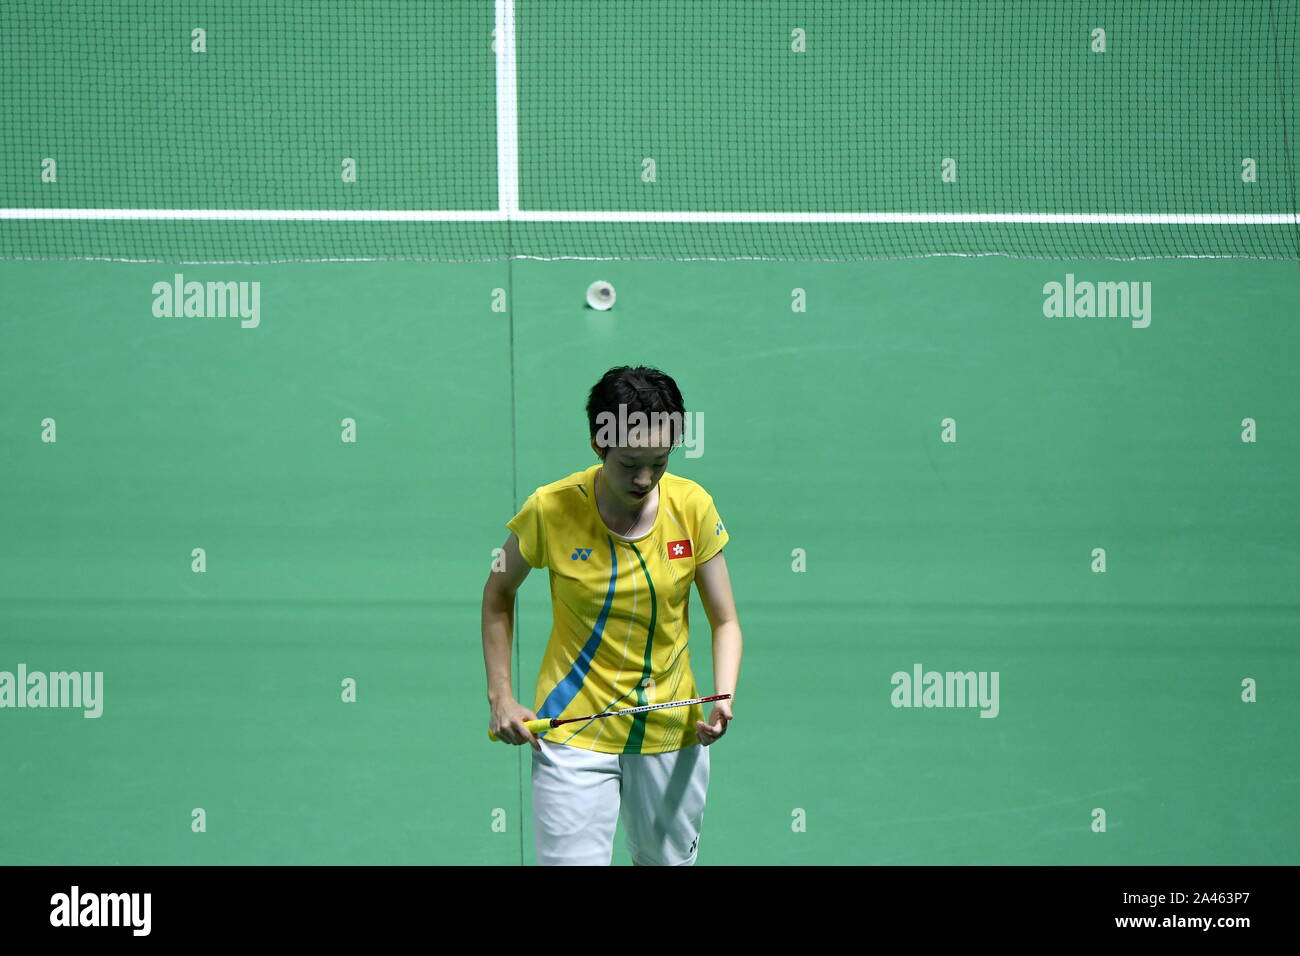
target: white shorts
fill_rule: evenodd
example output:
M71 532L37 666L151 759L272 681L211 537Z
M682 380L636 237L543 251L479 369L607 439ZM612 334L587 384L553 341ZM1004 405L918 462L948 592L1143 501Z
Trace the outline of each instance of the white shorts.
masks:
M540 752L532 750L532 801L538 865L611 865L617 823L621 813L628 849L635 865L695 865L709 776L709 749L699 744L663 754L608 754L539 739Z

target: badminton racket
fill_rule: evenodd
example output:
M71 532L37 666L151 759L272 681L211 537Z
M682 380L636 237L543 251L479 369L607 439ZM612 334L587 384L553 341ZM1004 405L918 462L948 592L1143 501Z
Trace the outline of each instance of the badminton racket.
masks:
M597 714L584 717L562 718L540 718L523 721L524 725L531 733L536 734L566 723L584 721L621 715L634 714L665 708L686 706L730 698L732 694L724 694L714 696L648 705ZM488 730L489 740L496 741L501 739Z

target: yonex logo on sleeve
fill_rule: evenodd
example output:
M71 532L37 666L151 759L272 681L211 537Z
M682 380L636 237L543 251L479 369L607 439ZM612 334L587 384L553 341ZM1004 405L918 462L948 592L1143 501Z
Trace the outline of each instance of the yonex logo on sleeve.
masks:
M722 524L719 520L716 525L715 535L720 535L724 529Z
M589 548L576 548L574 552L571 556L571 560L577 560L580 558L584 561L588 559L591 554L593 549Z

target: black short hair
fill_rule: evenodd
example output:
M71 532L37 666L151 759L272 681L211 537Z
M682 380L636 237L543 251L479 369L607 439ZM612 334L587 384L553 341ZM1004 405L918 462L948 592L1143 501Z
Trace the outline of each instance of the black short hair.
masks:
M671 419L672 445L680 443L685 415L685 408L681 393L673 378L657 368L644 366L620 366L609 369L591 389L586 407L590 436L594 441L600 428L597 417L604 412L618 420L618 405L624 404L628 415L635 411L645 412L653 425L653 412L678 413ZM601 452L602 461L609 450L605 448Z

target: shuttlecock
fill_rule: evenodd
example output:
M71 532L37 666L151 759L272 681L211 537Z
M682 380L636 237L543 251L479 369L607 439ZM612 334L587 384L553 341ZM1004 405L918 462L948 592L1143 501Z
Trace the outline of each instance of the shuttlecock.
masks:
M595 309L604 311L609 309L615 304L615 288L607 281L599 280L589 286L586 293L586 298L588 305Z

